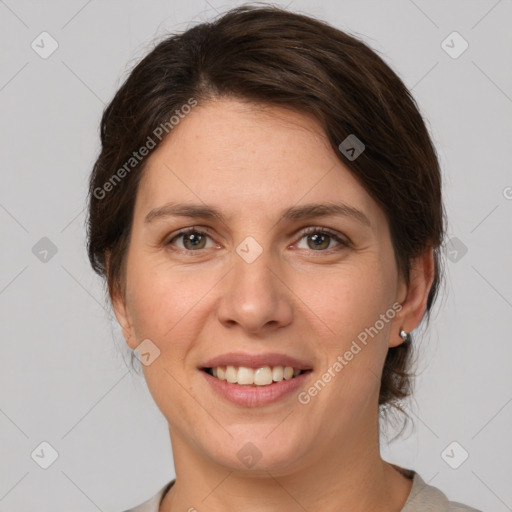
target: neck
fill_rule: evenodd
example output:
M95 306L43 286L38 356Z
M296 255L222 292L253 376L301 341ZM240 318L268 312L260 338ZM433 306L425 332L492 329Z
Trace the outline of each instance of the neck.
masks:
M292 512L329 512L378 510L382 512L396 512L402 509L413 483L381 458L378 437L378 418L376 418L377 429L355 428L351 434L331 443L323 449L319 447L311 451L312 456L289 471L281 471L270 468L254 471L249 474L220 465L192 447L179 433L170 431L176 471L176 482L162 501L160 512L175 512L181 510L209 510L217 512L248 509L255 512L273 512L285 510Z

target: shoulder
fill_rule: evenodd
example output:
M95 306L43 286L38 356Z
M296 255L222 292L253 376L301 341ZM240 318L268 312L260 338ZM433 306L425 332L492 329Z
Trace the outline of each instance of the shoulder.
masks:
M422 478L414 471L409 471L413 479L413 484L408 498L404 506L400 512L482 512L474 508L457 502L449 501L445 494L435 487L431 486L424 482Z
M123 512L159 512L160 504L163 498L167 491L171 488L175 481L176 480L172 480L164 485L156 494L147 500L133 508L131 508Z

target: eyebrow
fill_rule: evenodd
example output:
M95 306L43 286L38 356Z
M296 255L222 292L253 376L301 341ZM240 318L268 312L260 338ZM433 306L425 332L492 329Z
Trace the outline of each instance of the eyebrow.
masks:
M367 216L361 211L351 206L340 203L313 203L300 206L295 206L285 209L281 214L280 220L296 221L320 217L335 216L347 217L352 218L370 227L371 224ZM174 216L193 218L210 219L225 223L225 218L216 208L204 205L195 204L173 203L169 203L151 210L145 217L145 223L150 223L156 220Z

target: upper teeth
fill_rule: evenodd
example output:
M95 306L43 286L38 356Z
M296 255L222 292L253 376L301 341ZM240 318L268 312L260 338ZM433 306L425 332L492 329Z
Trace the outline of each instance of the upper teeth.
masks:
M287 366L273 366L275 367L266 366L256 369L241 366L237 367L228 365L216 367L211 369L214 376L221 380L225 380L230 383L235 383L243 385L251 385L264 386L272 384L272 382L278 382L284 379L288 380L300 374L302 370Z

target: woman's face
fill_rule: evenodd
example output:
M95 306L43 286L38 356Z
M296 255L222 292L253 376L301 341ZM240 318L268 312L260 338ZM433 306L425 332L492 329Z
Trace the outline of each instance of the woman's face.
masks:
M115 301L115 309L131 349L144 341L143 369L151 395L169 423L174 453L187 453L205 462L248 471L252 467L280 474L338 455L349 457L353 447L376 449L377 404L381 372L388 347L400 344L399 329L411 330L420 319L399 305L407 299L407 289L397 272L387 219L380 208L336 156L318 124L305 115L274 107L263 108L233 100L218 100L193 108L150 157L138 191L126 264L126 296ZM286 365L304 372L290 380L283 377ZM339 207L327 215L312 205ZM227 378L264 385L232 383L219 378ZM215 378L204 368L221 367ZM195 228L191 234L177 234L185 228Z

